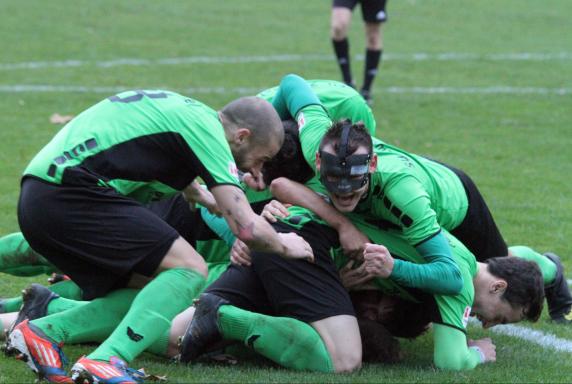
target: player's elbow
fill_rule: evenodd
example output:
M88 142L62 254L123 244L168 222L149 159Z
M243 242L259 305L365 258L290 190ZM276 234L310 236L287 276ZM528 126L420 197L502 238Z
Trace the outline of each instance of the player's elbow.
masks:
M454 265L451 272L450 288L450 292L449 295L456 295L460 294L463 288L464 284L463 278L461 274L460 270L457 265Z
M448 264L445 268L445 272L442 277L442 281L445 284L441 284L441 288L439 294L453 296L460 294L463 288L464 284L463 278L461 274L460 270L456 264Z
M284 177L280 177L275 179L270 183L270 191L273 196L279 199L283 196L283 192L287 189L290 180Z

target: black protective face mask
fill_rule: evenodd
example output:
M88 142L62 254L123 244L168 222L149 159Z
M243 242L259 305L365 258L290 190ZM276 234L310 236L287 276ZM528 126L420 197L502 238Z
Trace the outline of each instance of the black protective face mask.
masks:
M368 179L369 163L371 159L371 155L367 154L346 156L347 151L349 131L352 125L348 124L343 128L338 154L334 155L320 150L321 167L320 165L320 180L329 192L339 194L349 193L362 187L367 183Z

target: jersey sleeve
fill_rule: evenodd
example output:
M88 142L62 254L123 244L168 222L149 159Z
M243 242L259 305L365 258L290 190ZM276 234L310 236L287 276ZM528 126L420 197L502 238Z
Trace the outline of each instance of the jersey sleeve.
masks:
M230 247L235 243L236 237L233 233L225 219L222 217L217 216L211 213L205 208L201 206L200 209L201 216L206 225L222 240Z
M192 114L187 118L187 122L182 121L181 124L186 124L187 129L181 130L182 137L191 152L190 158L185 161L190 161L195 168L198 174L209 188L211 188L217 185L226 184L234 185L241 188L238 177L238 170L231 151L225 136L223 127L216 116L203 114L197 118L197 116Z
M315 170L315 155L319 147L322 137L331 126L332 122L328 113L308 83L301 77L294 75L287 75L283 79L272 102L274 107L282 118L290 116L294 117L298 124L300 141L304 157L309 165Z
M457 264L461 273L463 285L461 292L455 295L443 295L435 294L434 298L438 308L438 318L434 319L434 323L440 324L460 331L465 333L474 299L474 291L473 278L476 271L476 262L471 262L464 261L465 254L469 255L470 253L461 243L459 247L453 247L453 250Z
M322 138L332 125L332 122L329 116L321 106L312 105L304 108L300 111L296 117L298 124L300 141L304 157L312 169L316 172L315 160Z
M467 347L466 335L462 332L458 330L438 324L433 324L434 346L434 362L436 367L441 369L456 370L469 370L475 368L481 361L481 354L475 349Z
M459 269L453 258L445 237L441 231L439 233L415 248L424 259L425 263L421 264L413 263L407 261L396 259L393 270L390 277L402 285L421 289L427 292L434 294L455 295L460 293L463 287L463 280Z

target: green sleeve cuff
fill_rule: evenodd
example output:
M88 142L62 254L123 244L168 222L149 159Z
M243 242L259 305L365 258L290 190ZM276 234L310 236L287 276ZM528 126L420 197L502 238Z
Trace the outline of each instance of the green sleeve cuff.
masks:
M306 81L301 76L290 74L285 76L282 80L272 103L282 120L283 120L293 117L295 118L298 112L303 108L309 105L321 105L320 101Z
M229 246L232 247L236 239L235 235L232 232L225 219L217 216L211 213L204 207L200 207L201 216L206 225Z

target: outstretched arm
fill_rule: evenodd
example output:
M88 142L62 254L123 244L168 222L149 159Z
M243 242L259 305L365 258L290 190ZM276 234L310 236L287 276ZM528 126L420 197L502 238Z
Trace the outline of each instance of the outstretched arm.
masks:
M372 277L390 278L401 285L408 287L418 288L433 294L456 295L461 291L463 284L461 273L457 265L450 257L446 257L439 254L423 255L427 263L420 264L393 258L387 248L382 245L374 244L366 244L364 252L364 262L367 273ZM440 236L445 237L441 232Z

